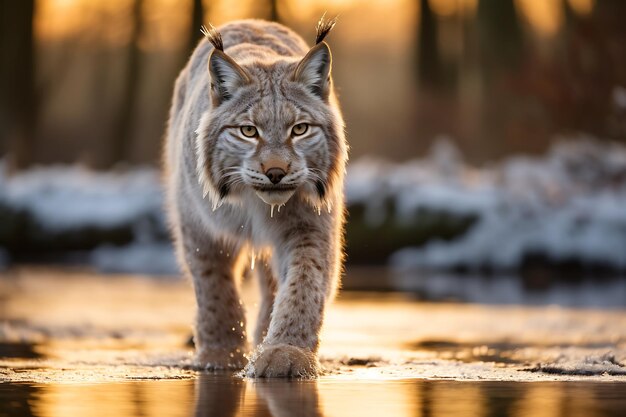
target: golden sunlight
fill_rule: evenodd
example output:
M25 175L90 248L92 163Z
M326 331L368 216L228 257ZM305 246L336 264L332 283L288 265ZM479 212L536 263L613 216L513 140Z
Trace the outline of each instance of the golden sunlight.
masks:
M85 15L80 12L82 0L38 0L37 5L35 23L36 30L39 38L46 39L56 39L68 37L81 31L84 27L85 19Z
M80 42L92 42L115 46L124 45L129 41L132 15L132 0L93 1L83 0L39 0L35 20L35 29L38 38L44 41L62 41L71 38ZM149 50L175 48L182 41L181 36L189 21L191 3L174 0L146 0L143 5L143 17L146 22L140 42L140 48Z
M575 13L581 16L585 16L589 15L592 11L595 5L595 0L568 0L568 3Z
M190 21L192 4L190 1L182 2L179 0L148 0L144 6L144 10L146 22L144 35L141 40L140 45L142 49L147 50L172 49L178 48L185 41L186 31Z
M475 385L460 385L449 387L444 387L435 385L430 395L433 402L432 407L432 411L434 416L459 415L483 416L488 415L488 409L484 403L484 396L479 386Z
M148 417L153 416L166 416L181 417L191 415L194 401L194 394L193 385L176 383L178 381L154 381L149 384L135 385L130 387L122 384L110 384L99 390L91 389L86 384L98 382L81 380L76 384L69 384L46 386L44 390L45 394L37 404L36 409L38 415L44 417L56 417L78 415L89 415L95 417L115 415L119 416L135 414ZM135 405L129 409L129 404ZM162 394L167 391L166 397Z
M520 401L518 406L516 415L520 417L530 416L543 417L556 417L560 415L562 410L560 406L564 400L562 391L556 387L547 385L537 386L529 387L525 395L524 401Z
M430 6L436 14L443 17L447 17L456 15L469 16L473 16L477 8L478 0L429 0Z
M328 417L351 416L373 417L388 416L409 417L415 415L415 410L418 406L416 395L419 393L412 384L403 384L399 386L391 386L381 381L354 381L352 393L349 398L334 395L334 383L319 383L321 414ZM377 401L371 401L372 397L380 399ZM374 388L371 392L365 388Z
M237 1L225 1L211 2L210 6L207 11L208 16L205 15L205 20L210 22L216 26L218 26L232 20L246 18L250 17L250 13L258 3L253 0L239 0Z
M544 0L540 1L532 0L515 0L516 5L521 14L532 27L542 36L550 36L555 35L561 25L563 20L563 16L561 4L561 0Z

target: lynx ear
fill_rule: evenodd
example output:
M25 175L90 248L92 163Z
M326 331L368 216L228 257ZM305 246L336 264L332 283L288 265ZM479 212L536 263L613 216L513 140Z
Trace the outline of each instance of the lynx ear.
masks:
M325 100L328 98L330 87L330 77L332 58L329 46L323 41L314 46L299 63L294 74L294 80L303 84L313 93Z
M244 69L239 66L236 62L222 51L216 48L212 52L209 58L209 69L211 80L211 93L214 105L218 105L232 97L235 90L249 83L250 78Z

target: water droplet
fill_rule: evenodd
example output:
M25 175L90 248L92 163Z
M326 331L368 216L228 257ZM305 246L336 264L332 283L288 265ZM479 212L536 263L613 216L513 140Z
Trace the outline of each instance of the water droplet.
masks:
M231 327L233 328L230 330L235 331L236 330L235 327Z
M244 322L242 321L238 324L240 324L240 327L244 327Z
M252 252L251 257L251 270L254 270L255 264L255 262L256 256L254 252Z
M231 358L234 358L234 353L231 352L229 355Z
M196 252L199 252L199 248L196 248Z
M318 215L321 215L321 207L319 206L318 205L317 210Z

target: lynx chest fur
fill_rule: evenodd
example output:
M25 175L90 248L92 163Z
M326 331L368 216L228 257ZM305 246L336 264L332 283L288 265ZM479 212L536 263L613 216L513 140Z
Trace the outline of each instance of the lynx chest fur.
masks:
M165 145L165 180L172 231L183 270L192 278L198 307L195 330L196 360L201 367L241 369L250 377L314 376L320 373L317 353L326 304L333 296L341 273L344 213L343 182L347 152L343 121L332 85L330 48L323 40L335 22L320 20L315 47L309 48L299 36L280 24L244 19L205 32L208 38L200 43L176 82ZM249 344L244 311L238 292L239 278L252 261L256 266L253 271L260 281L262 299L255 330Z

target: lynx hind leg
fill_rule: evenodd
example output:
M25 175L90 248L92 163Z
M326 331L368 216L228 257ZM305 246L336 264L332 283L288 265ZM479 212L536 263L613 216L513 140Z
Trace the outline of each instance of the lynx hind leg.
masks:
M197 311L195 331L196 363L200 367L212 369L240 369L245 365L248 346L245 329L245 313L239 295L235 273L238 254L238 248L207 236L200 237L191 230L187 234L183 228L182 247L187 268L192 277L197 304Z
M259 263L257 272L259 281L260 295L260 304L254 336L254 344L257 345L261 344L267 333L270 324L272 311L276 292L276 280L273 274L269 260L262 259Z

